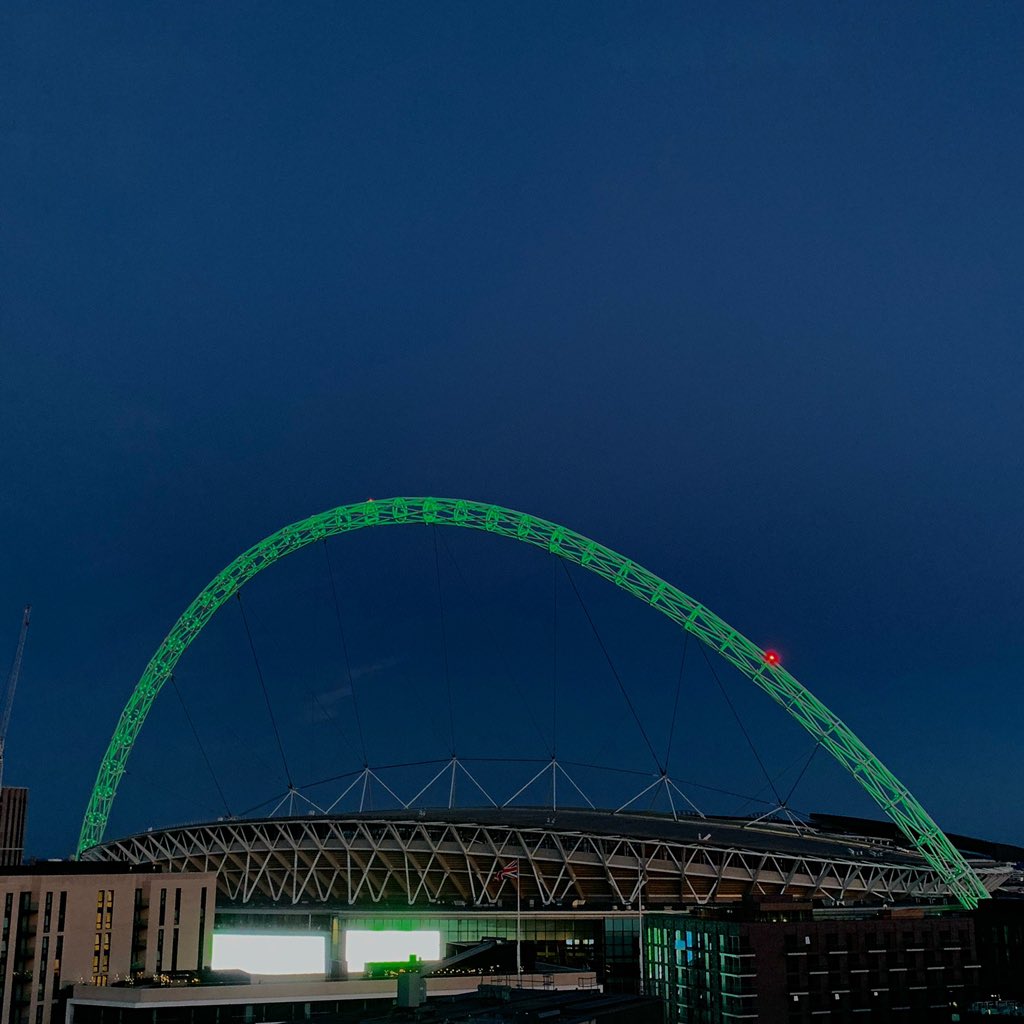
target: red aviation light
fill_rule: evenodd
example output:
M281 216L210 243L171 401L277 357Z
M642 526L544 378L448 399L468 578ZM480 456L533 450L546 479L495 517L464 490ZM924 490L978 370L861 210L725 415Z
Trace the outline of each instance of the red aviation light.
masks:
M773 650L768 650L763 653L763 659L765 663L771 666L776 666L781 664L779 653Z

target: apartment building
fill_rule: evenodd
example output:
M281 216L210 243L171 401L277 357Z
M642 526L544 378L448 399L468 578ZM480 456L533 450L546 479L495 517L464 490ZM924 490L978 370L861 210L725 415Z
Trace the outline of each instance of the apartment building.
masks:
M0 1009L3 1024L52 1024L71 985L78 984L107 985L172 971L195 970L208 964L216 901L214 873L168 873L152 867L59 861L7 868L0 875L0 904L4 909L0 934Z

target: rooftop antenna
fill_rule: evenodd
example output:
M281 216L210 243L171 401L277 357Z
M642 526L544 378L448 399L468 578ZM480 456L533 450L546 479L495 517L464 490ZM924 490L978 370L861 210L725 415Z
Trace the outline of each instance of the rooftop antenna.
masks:
M21 667L25 643L30 620L31 605L25 605L20 633L14 658L7 682L6 695L2 718L0 722L0 784L2 784L5 744L13 706L14 698Z

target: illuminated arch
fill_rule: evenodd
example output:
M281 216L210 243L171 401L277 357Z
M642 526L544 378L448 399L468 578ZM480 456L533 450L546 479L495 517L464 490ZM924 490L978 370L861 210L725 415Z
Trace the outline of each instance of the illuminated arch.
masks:
M102 841L116 792L127 761L149 709L183 653L220 606L254 576L283 557L321 539L369 527L414 524L463 527L493 533L536 546L599 575L667 616L740 670L811 734L862 786L939 875L964 907L973 907L989 894L974 871L912 795L837 716L821 703L773 658L692 598L625 557L565 527L514 510L469 500L423 497L395 498L344 505L282 528L238 557L211 581L185 611L151 659L121 715L101 764L84 818L78 846L78 854Z

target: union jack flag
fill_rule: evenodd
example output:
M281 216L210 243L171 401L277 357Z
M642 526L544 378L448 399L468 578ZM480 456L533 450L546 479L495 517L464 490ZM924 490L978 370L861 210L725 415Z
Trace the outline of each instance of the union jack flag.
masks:
M518 879L519 873L518 858L503 867L496 873L495 878L500 881L507 879Z

